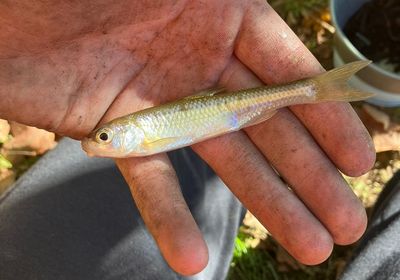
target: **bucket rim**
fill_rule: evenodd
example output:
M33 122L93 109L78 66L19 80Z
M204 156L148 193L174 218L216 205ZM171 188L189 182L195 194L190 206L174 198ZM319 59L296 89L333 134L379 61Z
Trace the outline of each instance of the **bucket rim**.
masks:
M336 13L335 3L341 0L331 0L330 2L330 6L329 6L331 13L332 22L335 28L336 37L337 35L343 42L346 46L355 56L361 60L369 60L366 56L361 53L353 44L344 33L342 29L339 25L337 20ZM374 62L367 67L370 67L375 71L379 72L380 74L388 76L393 79L400 80L400 74L397 74L393 72L386 70L379 66ZM364 2L371 2L368 0Z

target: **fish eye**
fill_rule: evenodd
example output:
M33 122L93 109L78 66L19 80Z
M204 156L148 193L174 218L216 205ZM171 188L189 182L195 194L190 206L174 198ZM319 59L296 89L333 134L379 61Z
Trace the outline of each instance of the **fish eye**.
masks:
M104 132L102 132L99 136L100 139L104 141L107 141L108 139L108 134Z
M96 133L96 138L97 142L107 144L105 143L110 143L112 139L113 135L113 134L112 130L105 128L101 129Z

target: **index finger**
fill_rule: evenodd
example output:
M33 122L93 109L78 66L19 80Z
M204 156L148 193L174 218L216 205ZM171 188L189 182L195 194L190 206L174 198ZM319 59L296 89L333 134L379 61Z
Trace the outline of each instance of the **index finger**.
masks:
M273 84L291 81L321 73L323 69L316 59L274 10L264 1L259 1L253 1L246 14L239 34L235 52L239 59L253 71L262 80L268 84ZM351 176L358 176L370 169L375 161L375 151L370 136L354 111L348 103L334 102L309 105L292 106L291 109L312 134L314 138L340 170Z

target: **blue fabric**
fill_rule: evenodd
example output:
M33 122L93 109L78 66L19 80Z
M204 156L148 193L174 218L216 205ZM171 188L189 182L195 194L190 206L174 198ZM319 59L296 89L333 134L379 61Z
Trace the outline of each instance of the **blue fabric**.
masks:
M131 197L128 187L112 161L107 159L95 159L86 157L81 150L78 142L65 139L52 151L45 156L18 181L7 194L0 198L0 280L95 279L106 280L133 279L224 279L228 272L234 241L243 213L243 208L212 170L189 149L183 149L169 154L177 172L185 198L209 246L210 260L208 267L200 274L190 277L183 277L173 272L163 260L153 239L147 231ZM400 173L398 173L386 187L379 199L369 227L353 259L342 276L342 280L400 279Z
M366 233L362 239L353 258L341 278L343 280L396 280L400 279L400 174L398 171L389 182L379 197L374 209L369 226Z
M45 156L17 181L10 192L0 199L0 280L44 279L108 279L224 279L228 272L235 237L243 214L243 208L212 170L189 149L183 149L169 154L176 169L185 198L209 246L210 261L206 269L197 275L186 278L174 273L163 260L153 239L146 229L131 196L127 185L112 161L107 159L88 158L83 153L78 142L65 138L56 148Z

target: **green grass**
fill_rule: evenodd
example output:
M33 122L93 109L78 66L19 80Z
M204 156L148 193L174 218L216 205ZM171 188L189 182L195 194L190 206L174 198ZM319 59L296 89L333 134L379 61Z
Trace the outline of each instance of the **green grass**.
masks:
M235 280L248 280L271 279L281 279L276 269L276 263L273 257L269 253L268 251L255 248L251 248L246 241L252 237L242 232L236 237L233 259L231 263L231 267L228 279Z
M254 239L250 234L245 233L242 227L235 241L235 247L230 271L227 280L259 280L263 279L272 280L312 280L316 279L333 280L338 278L343 269L345 262L350 256L349 251L349 247L342 247L336 246L332 256L325 262L317 266L306 266L299 263L291 257L270 237L262 241L255 249L250 245Z
M306 17L311 13L319 10L328 6L329 0L271 0L270 3L273 8L286 20L294 23L299 21L302 17Z
M0 155L0 168L2 168L9 169L13 167L12 163L5 158L1 153Z

